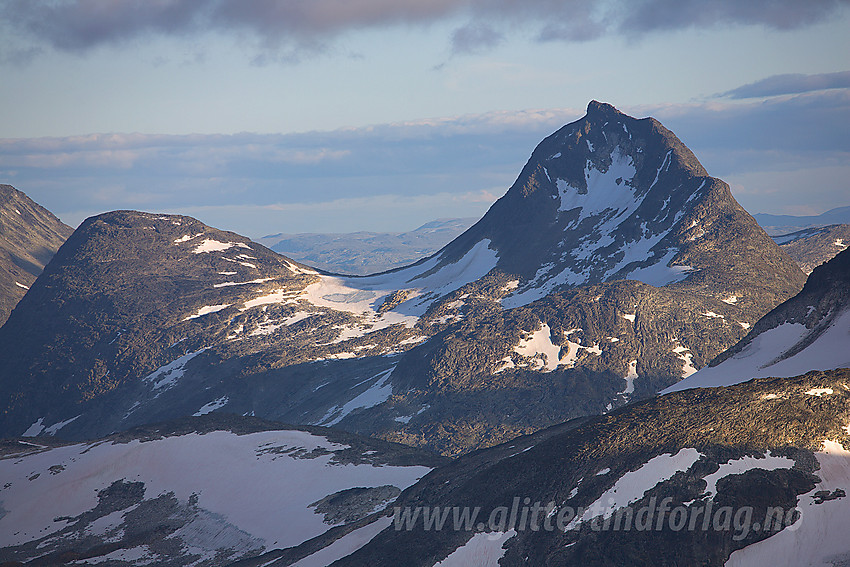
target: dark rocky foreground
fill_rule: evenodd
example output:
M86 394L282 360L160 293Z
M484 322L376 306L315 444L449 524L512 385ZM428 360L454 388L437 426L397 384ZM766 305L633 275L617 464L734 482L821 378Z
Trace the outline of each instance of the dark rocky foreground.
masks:
M499 507L511 508L518 497L522 506L555 504L548 523L542 511L535 524L515 522L513 536L506 540L502 565L723 565L733 552L777 533L743 525L744 514L727 531L723 516L702 528L707 505L716 510L729 505L734 512L748 506L754 523L764 517L769 507L788 511L807 501L813 506L845 506L848 487L823 491L819 487L828 480L817 459L827 440L850 444L850 369L811 373L797 378L762 379L724 388L685 391L642 402L584 422L561 425L488 449L471 453L435 471L403 493L393 506L413 511L417 507L479 507L483 525L467 530L425 530L421 513L412 530L388 528L356 553L334 565L392 565L431 566L471 540L475 534L493 530L488 521ZM607 529L600 510L586 515L583 522L571 526L572 510L588 508L605 494L616 499L615 484L622 491L637 490L629 506L635 514L642 508L652 508L662 529L614 529L617 516L611 513ZM671 510L684 509L690 521L698 508L704 510L691 529L671 529ZM707 494L706 477L735 462L747 464L713 480L714 490ZM804 508L801 522L815 522L813 508ZM512 527L496 512L496 527L504 532ZM688 457L685 463L674 466L671 456ZM557 531L558 515L562 511L561 525L578 528ZM634 471L651 469L650 475L640 480ZM669 498L666 512L657 511L665 498ZM629 519L621 508L620 527ZM678 511L672 525L680 525Z

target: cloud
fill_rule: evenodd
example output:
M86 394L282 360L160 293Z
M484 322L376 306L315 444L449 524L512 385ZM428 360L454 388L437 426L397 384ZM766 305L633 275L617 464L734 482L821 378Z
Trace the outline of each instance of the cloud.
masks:
M501 43L504 39L504 35L488 25L478 23L476 24L469 24L455 30L452 36L452 49L455 54L468 54L490 49Z
M731 90L721 94L721 96L737 99L756 98L840 88L850 88L850 71L815 74L788 74L774 75L760 80Z
M240 0L5 0L0 6L0 22L6 22L7 35L25 35L39 47L46 45L62 51L83 52L99 46L120 44L148 35L180 37L205 32L215 32L253 40L258 48L257 60L298 60L302 54L326 51L332 41L348 32L402 25L426 25L458 19L467 22L455 30L449 41L459 54L497 46L508 33L527 33L541 41L585 41L608 35L640 36L655 32L732 25L753 25L782 30L798 28L825 20L846 7L850 0L716 0L708 3L701 0L424 0L254 0L248 3ZM33 54L16 46L6 51Z
M170 135L104 134L58 138L0 139L0 183L9 181L70 224L102 211L142 207L151 212L183 212L216 226L252 236L278 232L352 230L409 230L435 217L478 216L513 183L535 146L559 127L582 116L583 110L567 108L485 113L297 134ZM728 101L620 108L635 117L654 116L691 148L710 173L729 182L745 207L754 212L776 212L805 206L817 211L850 204L846 181L850 175L850 90L829 90L757 101Z
M262 225L274 233L271 219L284 217L299 230L332 230L334 223L359 229L406 230L439 216L474 216L481 213L509 187L540 138L582 114L577 109L548 109L517 112L498 112L297 134L173 135L112 134L26 139L0 139L0 182L10 182L71 224L91 215L108 210L144 207L148 211L200 211L219 226L256 237Z
M824 20L849 3L845 0L716 0L709 2L702 0L646 0L630 2L631 7L627 9L619 25L620 30L626 32L636 30L642 33L663 30L673 30L710 27L720 25L756 25L779 30L787 30L804 27Z
M824 91L774 97L764 101L742 102L717 102L636 107L635 112L654 116L674 131L688 147L721 151L729 154L747 150L792 152L799 155L810 155L817 152L850 151L850 130L846 126L850 121L850 90L828 90Z

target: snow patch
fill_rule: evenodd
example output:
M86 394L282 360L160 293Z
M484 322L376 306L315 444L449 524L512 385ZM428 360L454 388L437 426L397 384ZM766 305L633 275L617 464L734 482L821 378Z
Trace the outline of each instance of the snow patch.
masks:
M173 241L175 244L179 244L193 239L203 235L205 233L201 232L194 235L185 235L181 237L176 239Z
M443 560L437 563L432 567L499 567L499 561L504 555L506 551L503 547L504 543L517 533L512 529L507 532L489 532L477 533L465 544L458 548Z
M496 374L508 369L511 369L517 367L513 361L512 357L509 355L497 361L497 366L493 373Z
M685 378L697 372L697 368L693 366L692 359L692 354L689 349L678 344L678 340L674 338L673 341L677 346L672 351L683 361L682 372L682 378Z
M229 399L226 395L219 398L202 406L198 411L193 414L193 416L198 416L205 415L223 407L228 403Z
M165 388L166 390L176 385L179 379L183 376L186 364L192 359L207 348L204 348L197 351L185 354L170 363L159 368L141 380L145 383L152 383L152 389L157 390Z
M753 469L760 469L768 471L785 468L791 469L795 465L795 460L785 457L775 457L768 451L764 457L756 458L746 456L740 459L734 459L720 465L719 470L704 477L703 478L707 485L704 493L710 496L716 493L716 484L718 480L727 476L741 474Z
M96 442L62 446L12 459L0 459L0 478L16 487L2 492L4 514L0 519L0 547L6 548L49 536L66 526L66 522L54 522L55 517L75 517L98 506L97 493L120 479L144 483L147 499L172 491L180 503L196 496L197 506L212 515L217 515L254 538L265 541L268 548L291 547L326 532L329 527L309 505L331 494L354 487L376 487L389 484L404 489L429 472L429 467L358 464L339 464L328 451L346 450L348 446L330 442L324 437L296 430L276 430L238 435L228 431L215 431L203 434L193 433L145 441L134 440L126 443ZM50 467L59 464L65 467L61 474L49 474ZM298 458L312 452L311 458ZM41 473L30 481L34 473Z
M352 553L363 546L392 524L392 517L382 517L372 523L357 529L336 540L331 544L293 564L292 567L324 567Z
M580 517L574 518L566 528L566 530L572 529L580 523L601 515L605 518L609 517L618 509L623 508L641 499L647 491L670 479L678 472L685 472L702 456L695 448L683 448L674 455L670 453L663 454L652 458L635 471L629 471L619 478L612 487L602 494Z
M560 198L559 211L567 211L577 208L582 208L577 223L584 219L612 209L617 211L617 217L627 217L638 208L643 199L637 198L631 185L637 170L630 155L623 156L618 146L611 154L611 164L605 172L601 171L588 161L585 168L585 176L587 188L586 193L579 193L579 189L571 186L561 179L556 180Z
M44 429L44 433L51 435L55 435L58 431L67 425L79 418L83 414L81 414L74 417L64 421L55 424Z
M24 437L34 437L39 435L44 429L43 420L45 418L41 417L24 431L21 436Z
M213 313L223 310L232 305L233 304L222 304L218 305L210 305L201 307L194 315L191 315L184 318L183 321L194 319Z
M629 362L627 374L624 378L626 381L626 386L624 391L618 393L618 395L622 395L631 394L634 392L634 381L639 377L636 371L637 360L633 360Z
M649 266L635 269L626 276L626 279L639 281L657 287L661 287L681 281L687 277L693 270L693 267L686 265L670 265L678 250L672 249L656 262ZM611 271L616 272L619 266L629 263L634 260L632 255L626 255L628 256Z
M365 409L373 407L386 401L392 394L392 384L388 382L396 366L376 375L369 379L377 379L372 386L342 406L335 406L327 411L327 413L315 424L330 427L335 425L356 409Z
M838 489L847 491L850 486L850 454L839 442L824 441L822 451L815 453L820 468L814 474L821 479L811 492L798 497L797 509L802 515L797 522L766 539L734 552L726 563L726 567L760 567L766 565L773 567L823 567L845 564L850 554L850 545L847 538L847 527L850 523L850 509L845 498L838 498L816 504L815 494L820 491L833 492Z
M520 340L519 344L513 350L522 356L530 358L534 358L538 359L539 369L550 372L556 369L559 363L559 356L561 347L552 343L551 338L551 330L548 324L544 323L541 328L531 334L528 338Z
M850 339L850 309L835 318L827 329L807 329L805 325L798 323L784 323L757 335L739 352L714 367L705 367L686 379L662 391L662 394L689 388L725 386L760 377L789 377L801 375L812 370L826 370L850 367L850 351L846 348ZM803 349L788 357L784 354L794 349L813 332L820 333L815 340Z
M815 396L820 397L824 395L832 395L834 392L832 388L814 388L805 392L806 395Z
M193 253L197 254L223 251L234 247L238 247L247 249L251 249L251 247L243 243L233 242L223 242L212 239L205 239L194 248Z
M267 277L244 282L225 282L213 285L214 288L219 288L224 287L244 285L262 283L273 279L275 279L271 277ZM237 272L227 272L227 274L234 274Z
M409 423L410 420L417 415L419 415L431 407L427 404L421 408L413 414L407 416L403 416L395 417L394 420L398 422L405 423Z
M284 289L280 289L248 301L244 302L243 306L239 311L244 311L261 305L280 304L286 304L296 302L300 293L299 291L295 291Z

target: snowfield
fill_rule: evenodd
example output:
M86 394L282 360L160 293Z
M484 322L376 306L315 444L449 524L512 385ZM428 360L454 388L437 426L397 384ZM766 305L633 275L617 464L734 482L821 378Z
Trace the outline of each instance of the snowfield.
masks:
M37 445L21 445L21 452L0 458L0 504L4 512L0 519L0 548L46 539L98 506L98 493L119 480L144 483L145 501L170 492L182 505L195 501L199 515L171 537L182 539L182 544L214 555L217 536L210 539L203 534L218 533L224 538L217 545L227 547L226 533L245 544L279 548L295 545L325 532L330 527L310 504L346 488L392 485L404 490L431 470L427 467L339 463L334 458L337 452L348 448L320 436L296 430L275 430L238 435L228 431L186 434L146 441L84 443L38 451ZM126 511L112 511L91 524L91 530L105 532L121 523Z
M661 392L662 394L692 388L726 386L761 377L793 377L814 370L826 370L850 367L850 311L850 309L837 316L829 327L825 330L810 344L792 355L784 357L785 353L792 352L816 331L798 323L785 323L761 333L741 351L714 367L706 367Z
M847 530L850 525L850 509L844 497L815 504L814 494L820 491L832 492L839 488L846 492L850 486L850 452L837 442L826 439L821 450L815 454L821 469L814 473L822 479L811 492L801 496L798 501L798 509L801 513L800 519L791 526L764 540L734 552L725 564L728 567L823 567L847 565L850 558L850 541L847 537Z

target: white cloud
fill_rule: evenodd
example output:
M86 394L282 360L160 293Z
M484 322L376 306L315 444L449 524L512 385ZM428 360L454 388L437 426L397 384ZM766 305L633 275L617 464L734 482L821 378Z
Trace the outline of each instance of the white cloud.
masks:
M134 208L195 214L211 224L252 236L280 231L357 230L407 230L435 217L478 216L512 184L534 147L545 136L584 113L574 109L510 111L403 122L322 132L280 135L241 134L172 136L136 134L118 134L32 139L0 139L0 174L70 224L81 221L82 216L115 209ZM711 174L731 182L743 205L753 212L780 212L804 205L818 211L849 204L844 180L850 175L850 95L847 91L825 91L752 103L731 101L621 108L636 117L654 115L689 145Z

